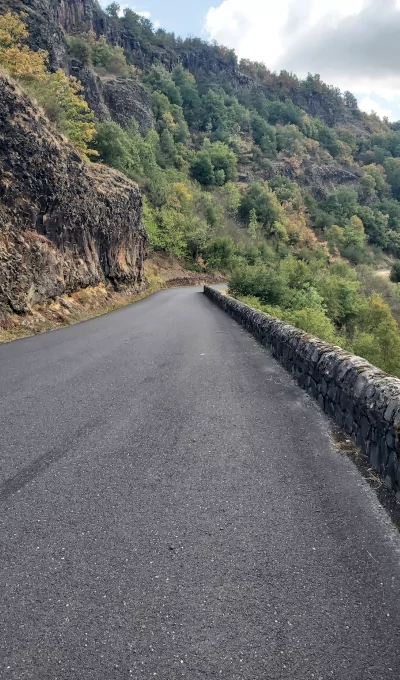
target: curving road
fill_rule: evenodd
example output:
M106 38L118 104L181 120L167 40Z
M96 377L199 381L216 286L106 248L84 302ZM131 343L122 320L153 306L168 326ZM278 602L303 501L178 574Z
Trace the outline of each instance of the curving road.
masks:
M194 288L163 291L134 305L79 325L0 347L0 552L0 676L2 680L176 680L329 680L397 680L400 675L400 541L387 516L350 461L332 447L328 421L265 350Z

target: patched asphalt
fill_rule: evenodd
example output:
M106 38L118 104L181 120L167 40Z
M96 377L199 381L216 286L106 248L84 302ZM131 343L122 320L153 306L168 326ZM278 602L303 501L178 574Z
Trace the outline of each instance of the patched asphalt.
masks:
M332 445L329 420L259 344L195 288L162 291L134 305L78 325L0 346L0 579L0 678L6 680L123 680L134 679L309 680L394 680L400 678L400 539L382 507L353 464Z

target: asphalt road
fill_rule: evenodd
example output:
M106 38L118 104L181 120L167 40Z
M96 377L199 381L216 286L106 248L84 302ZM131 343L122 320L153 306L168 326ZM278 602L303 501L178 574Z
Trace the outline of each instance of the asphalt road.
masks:
M0 431L1 435L0 502L1 591L0 606L0 680L121 680L134 679L309 680L398 680L400 673L400 544L398 535L352 463L332 446L328 421L267 352L195 288L163 291L134 305L78 325L0 347Z

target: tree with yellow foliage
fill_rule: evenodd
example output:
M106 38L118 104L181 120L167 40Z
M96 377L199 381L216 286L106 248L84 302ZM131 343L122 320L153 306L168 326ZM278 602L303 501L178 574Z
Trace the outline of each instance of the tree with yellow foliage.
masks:
M48 52L41 50L35 52L22 43L29 35L25 25L22 20L27 14L23 13L19 16L9 11L0 17L0 65L13 77L26 81L33 79L37 80L46 78L47 72L46 68L48 57Z
M43 50L35 52L22 43L29 35L26 26L22 20L27 14L18 15L10 12L0 16L0 65L13 77L20 81L28 92L34 95L50 120L51 120L59 131L65 134L81 155L87 159L89 155L96 156L97 152L87 148L96 133L94 122L94 115L81 93L82 88L78 80L73 77L69 77L60 69L53 74L47 70L48 53Z
M40 79L29 84L28 88L35 96L45 111L46 115L61 133L65 134L71 143L84 158L98 155L97 151L87 148L96 133L94 121L94 115L81 93L81 84L76 78L67 76L60 68L54 73L46 73L45 79Z

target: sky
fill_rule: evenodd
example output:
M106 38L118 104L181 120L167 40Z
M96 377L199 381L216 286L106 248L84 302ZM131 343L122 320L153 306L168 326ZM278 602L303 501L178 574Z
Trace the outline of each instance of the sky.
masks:
M286 69L303 78L308 72L319 73L326 83L354 92L362 110L375 112L392 120L400 120L400 0L213 0L150 0L129 0L125 5L150 17L154 24L182 36L193 35L218 42L235 49L239 57L264 62L270 70Z

